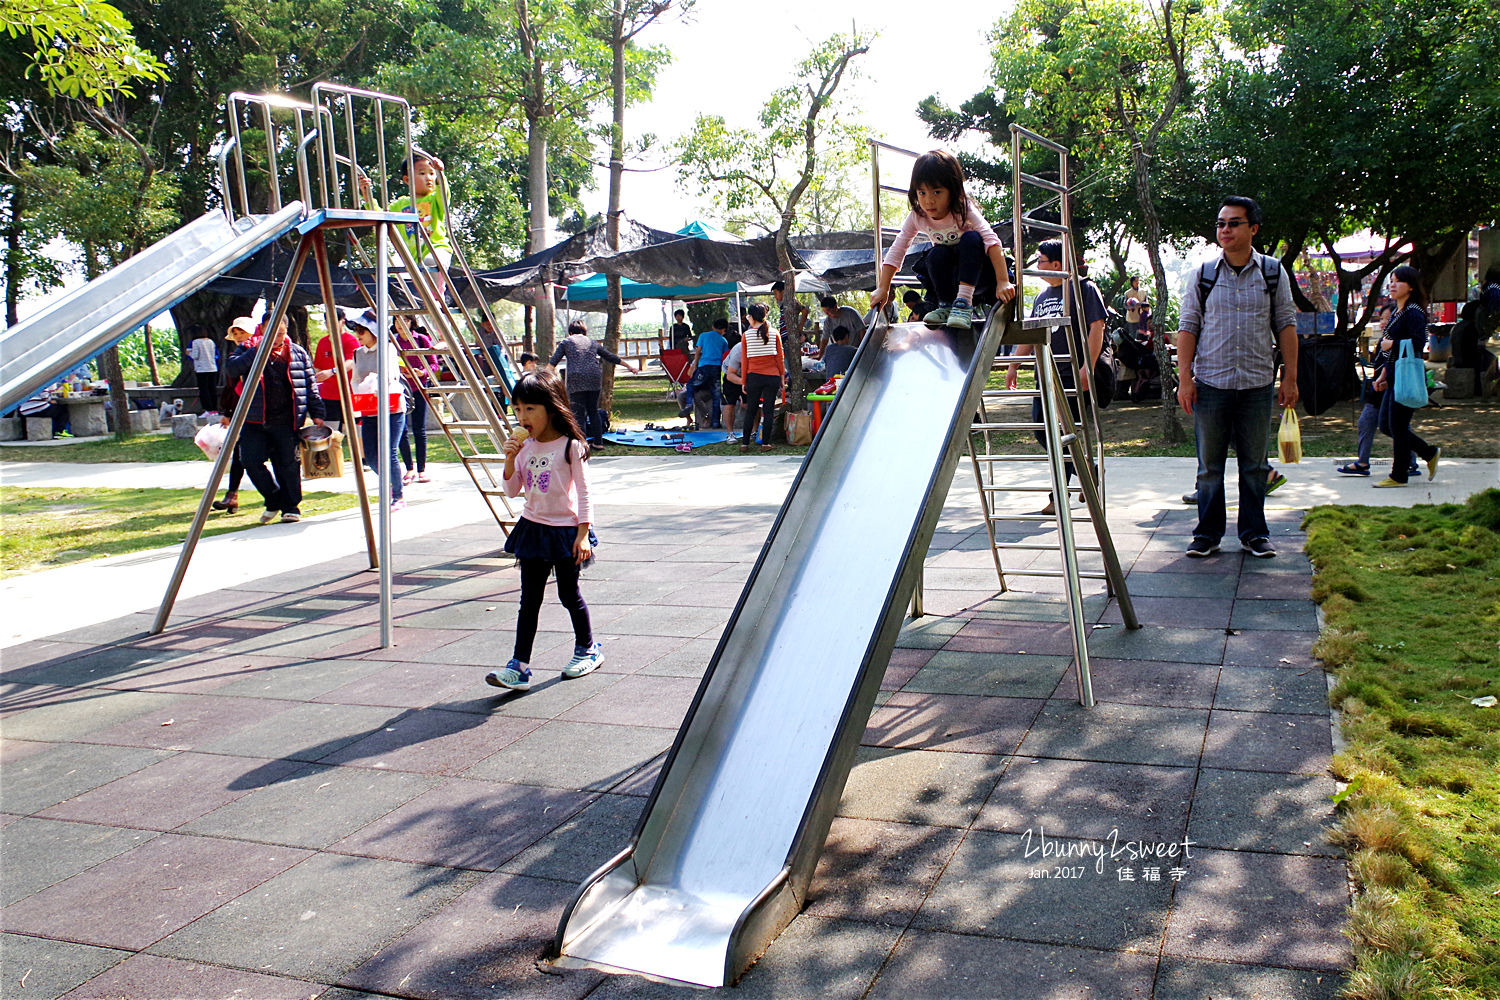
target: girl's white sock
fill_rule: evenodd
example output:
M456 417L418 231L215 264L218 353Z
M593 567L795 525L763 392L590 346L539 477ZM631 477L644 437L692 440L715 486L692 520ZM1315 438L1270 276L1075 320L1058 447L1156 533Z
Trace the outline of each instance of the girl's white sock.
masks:
M957 298L972 304L975 287L973 284L959 283L957 290Z

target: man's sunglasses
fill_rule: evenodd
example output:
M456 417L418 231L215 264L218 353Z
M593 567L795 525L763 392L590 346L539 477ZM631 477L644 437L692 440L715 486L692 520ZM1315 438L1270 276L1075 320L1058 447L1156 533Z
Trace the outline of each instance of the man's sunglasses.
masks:
M1216 220L1216 229L1233 229L1248 224L1248 220L1241 218L1233 218L1225 220Z

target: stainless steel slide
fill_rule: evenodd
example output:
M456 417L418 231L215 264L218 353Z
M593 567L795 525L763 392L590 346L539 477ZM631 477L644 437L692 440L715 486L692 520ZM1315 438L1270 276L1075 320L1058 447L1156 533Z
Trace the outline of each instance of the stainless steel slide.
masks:
M6 412L70 370L119 341L142 324L236 266L298 225L305 213L301 202L293 202L274 215L247 217L232 223L221 210L206 214L0 335L0 412Z
M731 984L801 909L998 344L1002 323L998 318L981 334L929 329L919 323L874 329L867 335L834 408L796 478L690 708L630 846L586 881L559 924L559 964L600 968L707 986Z

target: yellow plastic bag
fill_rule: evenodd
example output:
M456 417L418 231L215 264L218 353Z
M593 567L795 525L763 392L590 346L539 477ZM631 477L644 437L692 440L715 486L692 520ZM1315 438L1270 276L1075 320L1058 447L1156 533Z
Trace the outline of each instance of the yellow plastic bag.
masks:
M1283 464L1298 464L1302 456L1302 446L1298 419L1294 407L1284 408L1277 436L1280 459Z

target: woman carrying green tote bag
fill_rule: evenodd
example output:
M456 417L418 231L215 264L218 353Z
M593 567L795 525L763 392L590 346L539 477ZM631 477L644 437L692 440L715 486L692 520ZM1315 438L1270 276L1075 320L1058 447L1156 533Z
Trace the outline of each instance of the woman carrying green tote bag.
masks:
M1390 475L1373 486L1378 488L1405 487L1413 452L1427 463L1430 478L1435 478L1441 450L1427 443L1411 430L1411 421L1416 409L1427 404L1424 368L1415 347L1425 341L1427 330L1426 297L1419 272L1414 267L1403 265L1392 272L1389 290L1397 305L1379 346L1387 360L1372 386L1377 390L1392 389L1383 395L1379 417L1379 428L1394 440L1394 458ZM1406 384L1414 381L1415 389Z

